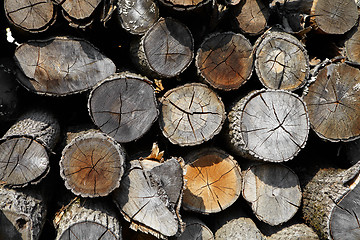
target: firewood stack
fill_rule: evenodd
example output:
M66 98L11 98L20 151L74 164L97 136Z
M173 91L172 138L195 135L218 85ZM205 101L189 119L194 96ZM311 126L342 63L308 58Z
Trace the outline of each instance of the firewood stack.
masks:
M2 47L0 62L0 239L25 239L34 240L57 239L246 239L360 239L360 156L360 63L359 2L354 0L117 0L5 0L0 2L0 43Z

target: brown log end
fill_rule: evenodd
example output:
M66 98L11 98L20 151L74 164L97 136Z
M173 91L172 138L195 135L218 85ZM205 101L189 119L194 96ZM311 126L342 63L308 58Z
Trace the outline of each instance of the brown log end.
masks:
M360 64L360 34L359 27L357 26L352 33L351 37L345 42L345 53L347 58L351 61Z
M92 197L105 196L107 195L120 185L120 180L124 172L123 167L125 159L125 153L121 146L115 142L115 141L101 133L91 132L90 133L77 137L70 142L64 149L62 153L62 157L60 161L60 174L65 182L65 186L75 194L85 197Z
M164 135L171 143L183 146L197 145L209 140L215 135L219 133L225 120L225 110L224 105L216 93L206 86L207 85L196 83L188 84L172 89L165 93L161 101L160 114L159 121L160 127Z
M185 168L186 172L185 177L186 183L186 188L184 192L183 203L183 208L190 210L206 214L222 211L230 206L237 200L241 193L242 184L241 171L239 166L232 156L221 150L212 148L210 149L204 149L191 153L185 157L186 164Z
M177 11L192 10L199 8L203 6L211 3L211 0L159 0L160 3Z
M197 52L195 64L201 76L213 87L224 90L230 90L237 89L251 78L253 67L252 45L243 35L230 32L226 32L224 33L218 33L210 36L204 40Z
M360 119L359 115L360 109L360 70L345 63L338 64L331 64L320 70L316 78L316 81L310 85L308 93L304 96L304 100L307 104L311 126L314 131L322 138L331 141L348 141L356 139L360 137L360 127L359 129Z

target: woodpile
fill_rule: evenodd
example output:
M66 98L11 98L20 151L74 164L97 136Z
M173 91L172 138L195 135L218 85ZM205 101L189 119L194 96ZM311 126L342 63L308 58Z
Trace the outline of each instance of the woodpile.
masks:
M359 1L352 0L55 0L5 0L0 2L0 44L2 48L0 60L0 239L46 240L51 239L177 239L181 240L210 239L322 239L345 240L359 239L360 213L360 64Z

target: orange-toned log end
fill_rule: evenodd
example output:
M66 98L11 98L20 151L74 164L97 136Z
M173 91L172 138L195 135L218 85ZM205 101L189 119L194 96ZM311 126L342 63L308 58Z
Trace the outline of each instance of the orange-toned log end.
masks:
M308 108L309 117L312 129L322 138L331 141L348 141L356 139L360 137L360 130L359 126L360 120L360 70L345 63L339 64L332 64L320 70L315 82L309 86L309 90L307 95L304 98Z
M239 166L232 156L221 150L211 148L213 149L204 149L192 153L186 157L186 171L185 178L187 183L183 198L183 207L186 209L206 214L218 212L224 210L235 202L241 193L241 170Z
M80 136L74 139L64 148L60 164L62 177L65 181L65 186L75 194L85 197L91 197L106 196L113 190L119 186L120 180L123 174L123 166L125 159L125 153L121 146L111 139L101 133L95 132L97 133L90 133Z
M213 87L224 90L230 90L237 89L245 83L251 76L253 68L253 64L252 45L243 35L230 32L226 32L224 33L220 33L214 34L205 39L198 51L196 58L196 65L201 76Z

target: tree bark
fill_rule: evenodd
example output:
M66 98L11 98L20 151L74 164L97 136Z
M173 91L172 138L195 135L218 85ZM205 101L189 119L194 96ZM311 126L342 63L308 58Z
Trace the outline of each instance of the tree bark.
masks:
M290 160L295 157L298 153L305 145L308 137L309 129L309 123L306 106L302 100L296 95L287 91L277 90L267 90L263 89L252 92L235 103L228 115L229 125L226 136L233 151L244 157L257 160L272 162L282 162Z
M183 219L183 220L186 225L185 230L176 240L214 240L214 236L211 230L206 226L204 222L197 218L192 217L188 217Z
M183 203L184 210L185 209L198 212L205 214L219 212L229 207L237 200L241 193L242 187L241 168L233 157L220 149L212 148L205 148L192 152L185 157L186 165L185 167L186 173L184 177L186 181L186 188L184 192Z
M215 92L214 92L204 84L192 83L193 84L188 84L172 89L165 93L161 100L159 124L164 136L167 137L170 142L182 146L188 146L197 145L209 140L219 133L225 120L225 110L224 105Z
M280 89L292 91L303 87L307 81L310 69L308 56L306 50L300 41L289 33L273 31L274 32L266 32L262 37L257 40L255 56L255 69L261 83L266 87L272 89Z
M89 113L94 123L104 132L119 142L130 142L138 139L144 135L158 118L159 111L154 89L147 78L139 75L128 73L124 73L114 75L108 78L95 87L90 94L88 104Z
M355 25L357 21L359 16L356 4L354 0L347 0L343 1L337 0L332 1L322 0L314 0L311 10L311 20L313 23L314 28L318 30L323 33L330 34L343 34L351 29Z
M263 1L259 0L243 0L238 4L231 8L231 23L234 29L243 33L243 34L250 35L255 36L253 35L258 35L264 32L267 25L268 25L268 21L270 16L270 12L268 6L265 5Z
M107 77L116 72L115 64L108 58L102 54L92 45L85 40L75 39L64 37L58 37L45 40L30 41L17 47L15 54L15 59L21 71L18 71L18 80L24 87L33 92L40 94L55 96L62 96L86 91Z
M223 33L217 33L211 35L203 41L197 52L195 64L201 77L213 87L223 90L232 90L237 89L249 80L252 74L253 68L253 64L252 45L243 35L230 32Z
M159 8L157 2L152 0L134 0L128 1L124 0L120 0L117 4L117 18L124 29L132 34L139 35L143 35L158 21L159 17Z
M141 71L150 76L166 78L174 77L180 74L189 66L193 59L194 53L194 41L190 30L183 24L177 20L172 18L160 18L145 34L141 39L132 42L130 49L132 55L132 59L134 63Z
M46 202L42 194L36 189L29 189L31 188L14 190L1 187L0 188L0 239L10 239L35 240L39 239L42 229L44 225L47 212Z
M121 226L116 212L98 199L88 199L84 200L79 198L76 198L58 212L55 218L54 224L57 230L56 240L94 239L122 240L121 230Z
M337 64L331 64L320 70L316 78L316 81L309 86L308 93L304 96L304 100L307 104L311 126L318 136L326 140L335 142L340 141L350 141L360 137L359 123L360 119L359 115L360 109L360 85L359 81L360 77L360 70L345 63L341 63Z
M279 164L267 163L251 166L244 174L243 196L247 202L248 201L251 206L253 211L258 219L272 226L281 224L287 221L293 217L300 207L302 195L299 180L296 174L291 169Z
M184 183L183 176L183 170L180 163L181 159L172 158L162 163L149 160L131 160L129 169L126 172L119 188L114 191L113 198L125 219L131 223L130 228L134 230L139 230L145 233L150 233L158 238L165 239L168 237L179 235L183 230L183 224L179 214L179 211Z
M59 137L60 128L56 118L48 111L35 109L37 110L31 110L23 114L18 120L5 134L0 145L0 180L5 182L5 185L16 187L22 187L27 185L30 183L35 184L41 181L47 174L49 170L49 158L48 153L50 153L54 147Z
M267 240L287 240L291 239L304 240L319 240L318 236L311 227L308 226L304 223L297 223L289 224L289 222L285 223L285 226L280 226L281 229L272 234L268 237L267 236Z
M5 0L4 3L5 14L10 23L19 28L23 30L36 33L41 32L46 30L55 22L56 16L56 10L51 0Z
M106 196L120 185L120 180L124 172L125 152L123 148L111 138L106 135L99 132L89 132L73 139L63 150L60 162L60 174L65 182L65 186L75 194L84 197L93 197Z

